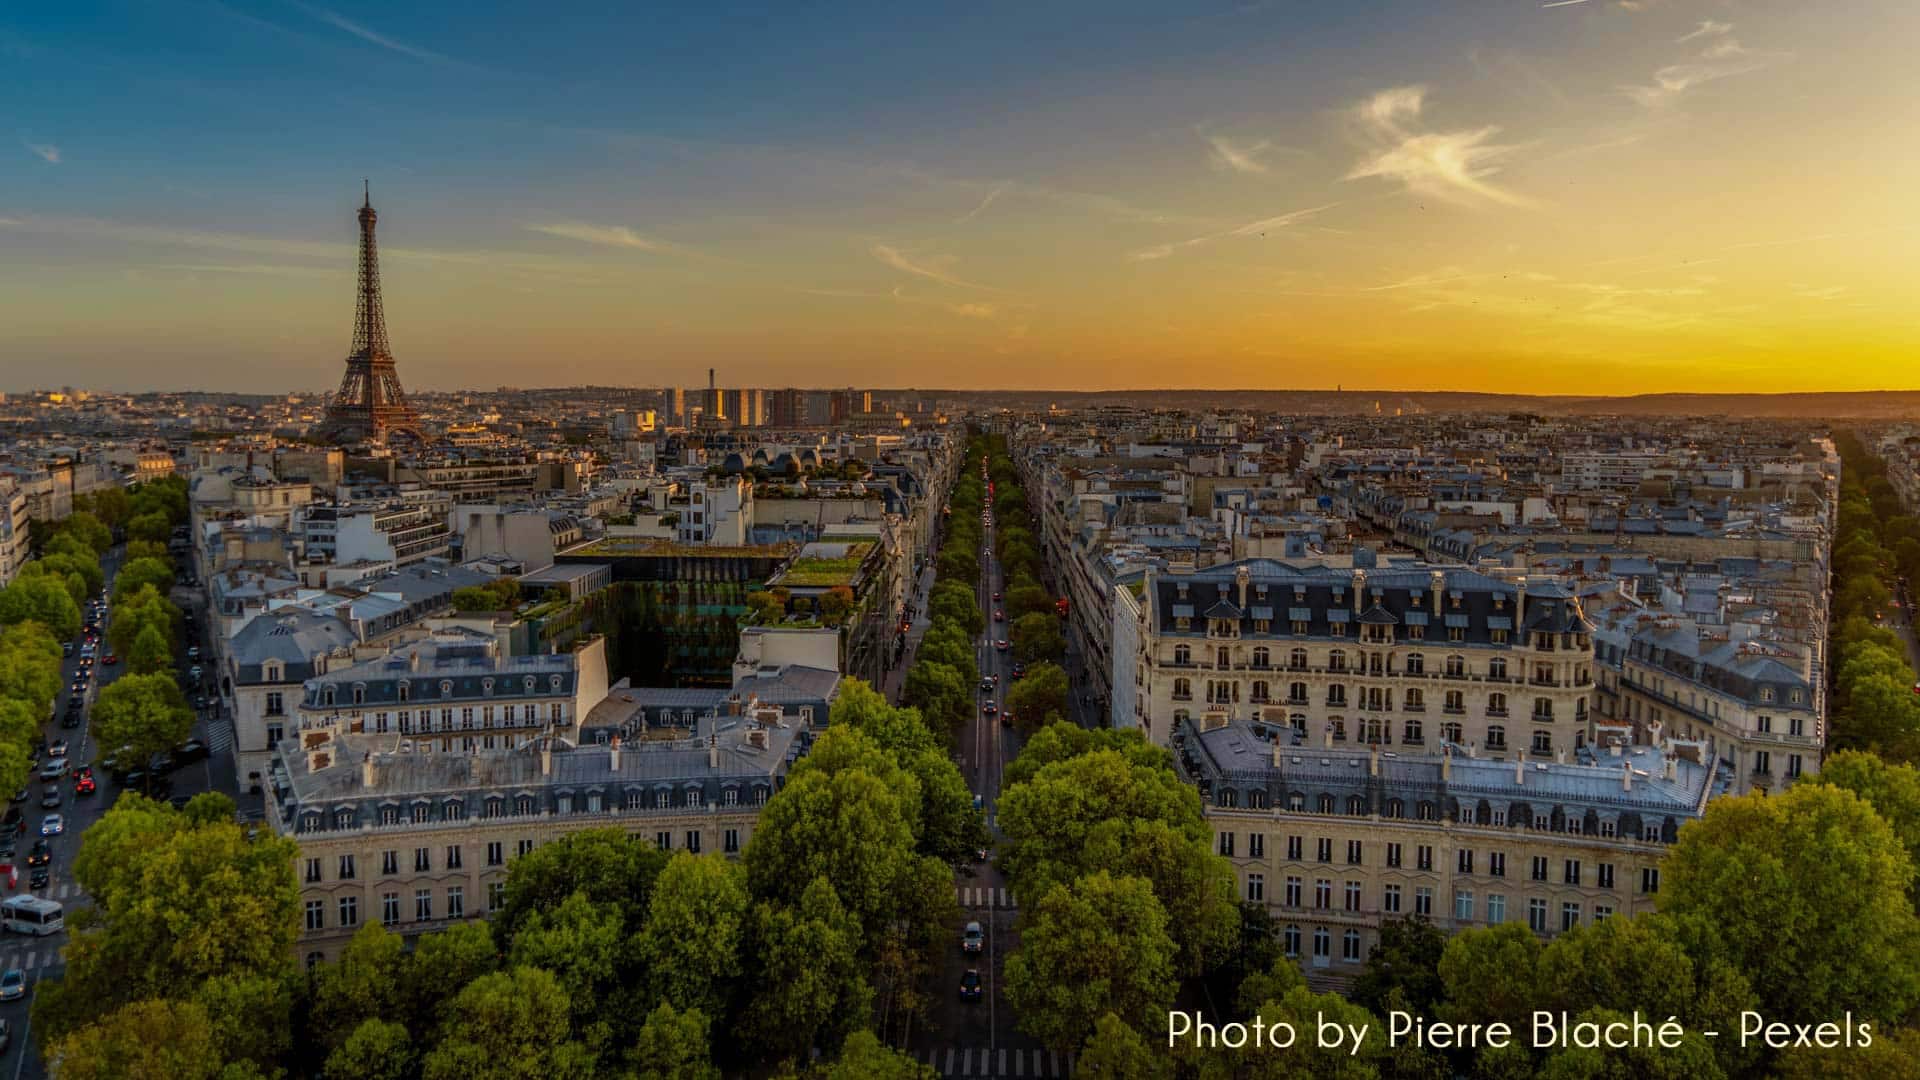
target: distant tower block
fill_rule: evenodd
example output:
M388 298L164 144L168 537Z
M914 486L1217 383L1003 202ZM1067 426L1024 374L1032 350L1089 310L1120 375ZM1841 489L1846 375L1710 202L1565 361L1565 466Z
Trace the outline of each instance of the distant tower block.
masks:
M400 385L384 322L375 232L377 213L370 205L370 188L358 216L360 232L356 318L352 347L343 379L320 429L321 436L335 443L384 442L394 436L423 440L417 415Z

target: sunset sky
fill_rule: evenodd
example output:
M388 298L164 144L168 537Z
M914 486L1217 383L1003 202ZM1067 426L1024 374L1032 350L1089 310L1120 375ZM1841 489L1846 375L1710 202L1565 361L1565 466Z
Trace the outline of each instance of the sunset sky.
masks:
M718 5L418 4L70 0L0 8L0 390L60 385L277 391L336 384L351 334L356 206L368 177L380 221L388 324L403 380L411 387L702 383L713 365L723 384L985 387L1351 387L1591 394L1920 388L1920 63L1920 5L1910 0L1636 0L1022 4Z

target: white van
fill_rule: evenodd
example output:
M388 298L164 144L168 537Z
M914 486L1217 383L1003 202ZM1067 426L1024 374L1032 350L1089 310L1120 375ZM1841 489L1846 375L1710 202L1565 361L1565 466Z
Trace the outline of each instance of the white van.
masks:
M0 929L7 932L43 936L59 933L64 929L64 911L61 903L32 895L17 895L0 902Z

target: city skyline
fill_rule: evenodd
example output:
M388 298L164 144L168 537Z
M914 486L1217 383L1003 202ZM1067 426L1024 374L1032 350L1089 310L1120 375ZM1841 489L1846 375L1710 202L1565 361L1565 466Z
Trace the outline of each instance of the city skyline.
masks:
M1561 395L1903 389L1916 334L1901 312L1920 254L1900 191L1920 160L1904 140L1900 44L1916 13L1878 2L1841 21L1791 4L1585 2L1480 7L1385 5L1363 16L1254 3L1186 13L1152 9L639 16L588 33L562 17L520 26L503 11L384 11L368 6L93 5L0 20L18 131L0 166L0 351L8 390L48 385L272 391L331 386L349 347L354 279L352 222L366 177L380 212L393 352L409 389L583 383L698 386L711 366L732 386L933 384L961 389L1365 386Z

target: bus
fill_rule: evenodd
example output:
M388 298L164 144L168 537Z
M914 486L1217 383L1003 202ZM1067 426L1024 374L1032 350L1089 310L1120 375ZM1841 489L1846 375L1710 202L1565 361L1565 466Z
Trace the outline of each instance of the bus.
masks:
M31 895L17 895L0 902L0 929L7 932L43 936L58 933L64 929L63 906L58 902Z

